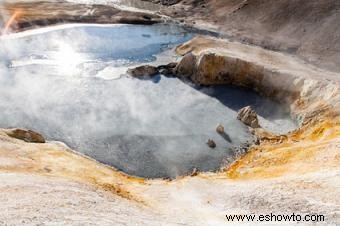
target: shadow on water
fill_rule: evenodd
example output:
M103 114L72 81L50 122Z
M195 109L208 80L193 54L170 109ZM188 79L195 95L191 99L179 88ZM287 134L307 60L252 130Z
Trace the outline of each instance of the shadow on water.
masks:
M256 92L252 90L243 87L239 87L231 85L216 85L208 86L196 85L189 81L182 80L180 81L198 91L206 95L214 98L224 105L232 110L237 112L241 109L247 106L251 106L256 112L259 116L269 120L286 119L286 120L290 119L290 113L288 105L278 103L267 98L263 97ZM150 80L157 84L161 78L160 74L155 76L150 78L144 78L144 80ZM226 141L230 142L230 139L227 134L220 134ZM176 75L167 75L164 77L171 78L176 78Z
M227 133L223 132L224 133L220 133L220 136L224 138L227 142L231 143L232 141L230 137Z
M279 134L283 134L293 130L297 128L298 123L292 119L290 113L289 106L283 103L276 102L260 95L256 92L252 90L247 88L230 85L222 85L204 86L193 84L191 81L180 81L203 94L213 98L218 101L226 107L230 109L235 112L237 112L241 109L247 106L251 106L256 112L259 117L260 124L266 129L271 132ZM220 134L226 141L231 142L227 134ZM174 78L175 76L168 75L169 78Z
M181 81L185 84L197 90L204 94L214 98L227 107L233 110L233 111L237 111L246 106L250 106L256 111L258 115L268 119L272 120L284 117L289 117L289 111L288 107L284 105L263 97L254 91L241 87L230 85L224 85L202 86L193 84L187 81ZM161 75L156 75L156 76L145 78L140 78L143 80L149 80L157 84L161 79ZM167 78L175 78L176 76L172 75L168 75Z
M193 87L203 93L217 99L219 101L224 105L232 110L237 111L246 106L250 106L256 111L258 115L269 120L272 120L289 117L289 111L288 107L268 99L261 96L254 91L245 88L228 85L202 86L193 85Z

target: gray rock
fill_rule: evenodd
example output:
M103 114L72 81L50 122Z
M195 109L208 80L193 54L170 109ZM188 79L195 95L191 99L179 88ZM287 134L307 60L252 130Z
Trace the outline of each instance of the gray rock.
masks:
M224 132L224 128L222 124L219 124L216 128L216 132L220 134L223 134Z
M137 77L151 77L157 75L159 72L158 68L153 66L148 65L144 65L131 69L130 68L127 72L130 76Z
M196 63L197 59L196 56L191 53L188 54L187 53L177 65L174 69L174 72L177 77L182 78L186 78L186 79L190 78L195 74L196 70Z
M237 119L241 121L246 125L252 128L260 128L260 127L258 119L257 114L250 106L248 106L239 110L238 114Z
M170 75L174 74L172 69L160 69L159 72L160 74L165 75Z
M216 142L215 144L214 140L210 139L207 141L207 145L211 148L213 149L216 148Z
M161 65L156 68L161 69L170 69L171 68L172 69L176 67L177 65L177 63L176 62L172 62L170 63L165 65Z

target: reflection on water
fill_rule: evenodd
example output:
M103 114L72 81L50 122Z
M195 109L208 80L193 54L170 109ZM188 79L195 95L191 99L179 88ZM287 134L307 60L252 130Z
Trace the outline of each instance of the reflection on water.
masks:
M14 67L35 65L29 70L42 70L42 66L50 73L55 73L61 75L72 75L91 76L106 69L106 73L112 72L112 69L142 63L154 61L156 55L170 48L191 38L193 36L185 30L177 26L169 24L167 25L162 24L153 26L123 25L98 26L90 25L75 25L71 28L68 26L59 26L51 30L39 35L30 35L14 34L13 37L20 36L15 39L15 45L11 39L2 40L0 44L0 56L4 54L4 58L11 58L11 62ZM126 67L119 72L126 71Z

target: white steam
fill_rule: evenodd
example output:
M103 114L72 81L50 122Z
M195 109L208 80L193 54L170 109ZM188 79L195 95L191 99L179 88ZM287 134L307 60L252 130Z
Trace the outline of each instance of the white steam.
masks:
M236 120L236 111L244 105L248 105L252 93L224 87L223 92L233 92L232 106L228 108L228 103L222 103L224 97L213 97L206 94L215 90L199 91L175 78L169 78L158 76L151 80L142 80L119 76L123 70L132 65L154 61L156 55L176 44L191 38L184 30L170 25L138 26L119 25L111 26L68 25L10 35L2 38L0 42L0 127L26 127L40 132L49 139L63 141L73 148L102 162L110 164L130 174L149 177L174 176L187 173L196 168L200 170L216 170L234 152L235 148L253 139L243 124ZM220 123L224 124L228 139L217 134L214 128ZM212 150L206 145L207 139L213 139L218 146ZM261 98L257 97L255 102L261 106Z

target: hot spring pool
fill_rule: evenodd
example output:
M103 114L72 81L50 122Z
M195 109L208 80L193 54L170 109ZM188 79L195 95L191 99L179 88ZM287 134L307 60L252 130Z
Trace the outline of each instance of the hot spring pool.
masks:
M229 86L205 87L196 87L171 77L157 76L149 80L142 80L125 76L126 69L138 64L163 60L169 62L177 59L169 51L172 47L191 38L192 34L182 28L172 25L160 25L146 26L124 25L96 26L92 25L67 25L16 34L0 39L0 127L25 127L42 133L47 139L62 141L74 149L99 161L110 165L129 174L144 177L172 177L189 173L195 168L204 171L217 170L230 158L239 147L254 141L253 137L245 126L236 119L237 111L244 106L251 105L257 110L260 116L260 122L265 128L277 132L286 132L296 127L282 107L257 95L256 93ZM222 137L214 131L219 122L224 125L227 136ZM209 148L205 143L212 138L217 144L215 149Z

